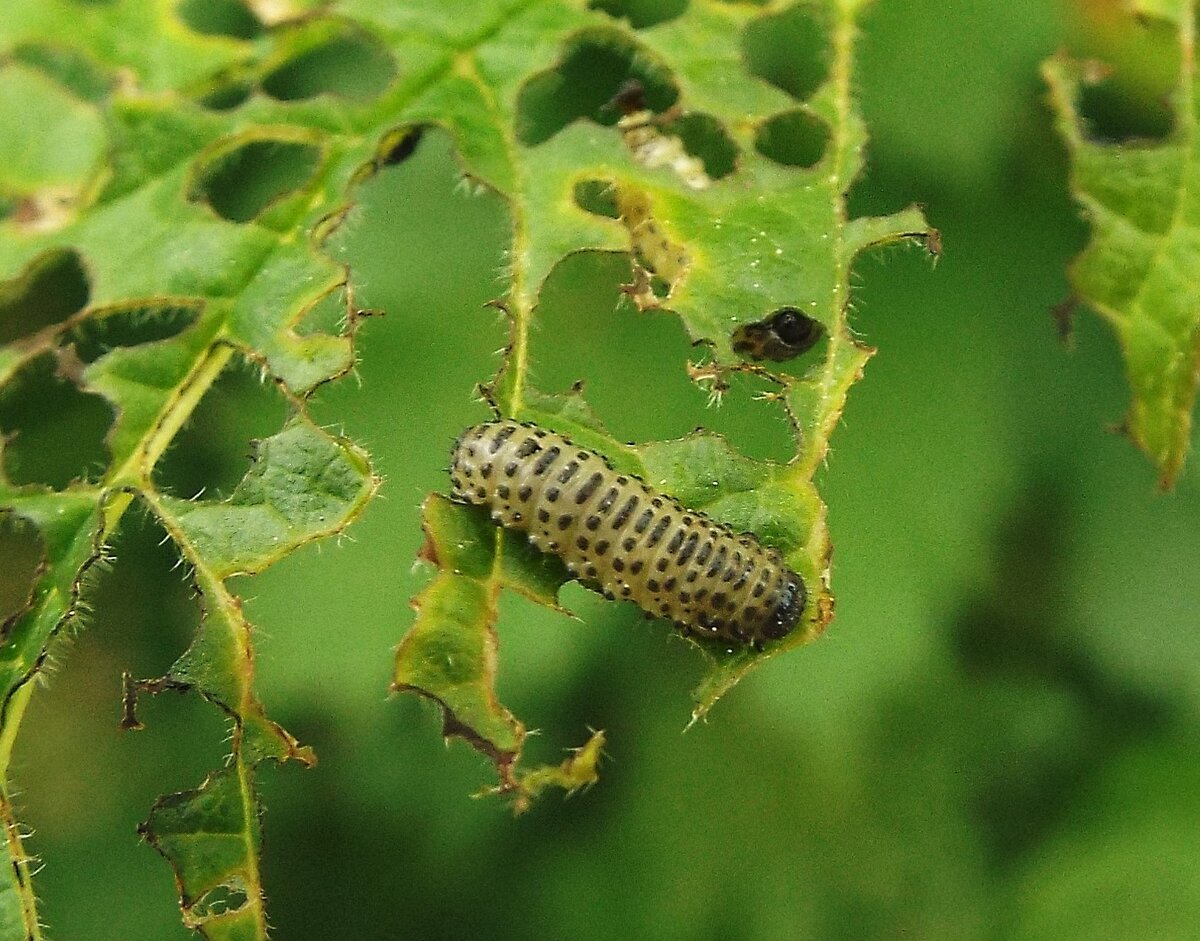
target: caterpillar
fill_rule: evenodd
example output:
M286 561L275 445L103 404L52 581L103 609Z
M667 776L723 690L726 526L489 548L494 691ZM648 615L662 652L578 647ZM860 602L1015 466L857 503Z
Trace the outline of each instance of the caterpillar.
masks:
M571 573L584 584L611 599L631 599L651 617L666 617L686 634L761 649L766 642L782 638L796 628L807 601L803 579L785 565L779 553L748 534L738 533L645 484L638 476L618 474L604 456L577 446L567 438L529 423L501 419L467 428L454 444L450 473L454 500L489 507L492 518L502 526L524 531L534 547L562 558Z
M782 307L766 320L742 325L735 330L732 337L733 349L756 360L768 359L775 362L783 362L800 355L813 347L824 333L823 324L792 307Z

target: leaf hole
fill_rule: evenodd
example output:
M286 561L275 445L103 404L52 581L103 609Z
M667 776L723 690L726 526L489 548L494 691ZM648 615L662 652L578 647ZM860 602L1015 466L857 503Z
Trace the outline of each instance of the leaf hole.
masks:
M203 35L217 35L246 40L252 39L264 32L263 25L241 0L181 0L176 9L179 17L190 29Z
M578 181L574 186L573 197L576 204L579 208L588 213L616 220L620 218L613 181L590 179Z
M532 77L523 85L517 97L516 135L523 144L531 146L545 142L577 119L586 118L606 126L614 125L621 114L612 101L624 85L634 79L641 86L647 108L660 114L678 100L678 91L666 67L651 58L625 35L612 29L596 28L583 31L568 39L564 55L555 67Z
M738 148L722 122L714 116L698 112L691 112L665 124L662 131L679 138L686 152L702 161L707 176L714 181L729 175L736 170L739 154Z
M260 367L240 357L235 357L206 393L185 427L177 434L170 447L154 468L153 479L160 489L174 496L189 500L202 494L206 500L220 500L231 494L252 465L253 442L279 432L289 412L287 403L273 381L263 381Z
M9 480L16 485L41 484L60 491L74 480L94 480L100 477L111 459L104 439L114 419L113 407L101 396L83 391L73 382L58 375L56 355L47 352L29 361L0 388L0 434L4 434L3 466Z
M755 458L787 461L793 454L793 441L786 415L778 405L754 400L759 393L777 391L779 387L759 377L737 374L729 377L730 389L720 408L708 408L708 393L689 379L685 364L704 355L693 344L681 320L668 310L639 311L616 287L631 278L628 258L619 254L592 252L568 256L551 271L539 298L539 329L530 338L530 361L538 363L538 384L548 390L569 390L577 380L584 380L587 400L618 439L643 441L679 438L700 425L726 435L737 449Z
M201 922L235 913L247 905L249 899L244 887L240 885L219 885L208 891L190 907L190 917Z
M276 200L303 187L313 176L319 162L319 150L311 144L276 139L247 141L211 157L196 168L189 196L190 200L207 202L217 214L233 222L247 222L255 218Z
M82 363L91 363L115 348L137 346L174 337L195 323L201 310L200 304L163 304L136 302L129 304L95 309L72 326L63 339L74 345L75 354Z
M1171 136L1175 126L1174 113L1166 100L1145 96L1113 74L1098 81L1082 85L1077 106L1090 139L1099 143L1114 143L1163 141Z
M227 111L238 107L249 99L254 87L250 82L240 79L234 79L217 85L201 95L197 100L200 105L213 111Z
M602 11L615 18L626 20L633 29L643 29L673 20L684 14L688 6L688 0L589 0L588 8Z
M783 165L810 169L819 162L826 151L830 137L828 126L814 115L805 109L795 109L775 115L760 124L756 132L755 147L758 152L767 158Z
M6 344L25 337L33 337L50 327L60 325L87 305L90 294L90 283L80 255L73 250L54 249L44 253L32 261L21 275L14 279L0 284L0 344Z
M827 25L815 6L799 3L775 15L767 15L750 22L744 31L743 42L748 69L754 75L766 81L799 100L806 100L825 80L829 71L831 59Z
M4 629L28 609L46 556L44 540L36 526L20 515L9 510L0 510L0 558L4 563L0 568L0 641L5 640L8 632Z
M363 31L327 21L322 21L299 28L291 37L293 47L288 58L267 73L261 83L264 91L273 98L284 101L306 100L325 94L357 101L366 101L379 95L392 81L397 73L396 64L387 49L371 35Z

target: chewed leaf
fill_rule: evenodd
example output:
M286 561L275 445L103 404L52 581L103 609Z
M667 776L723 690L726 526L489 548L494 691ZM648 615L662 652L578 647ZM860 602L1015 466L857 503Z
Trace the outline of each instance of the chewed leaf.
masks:
M1200 186L1196 170L1200 157L1195 65L1192 53L1194 10L1184 4L1142 3L1142 13L1178 21L1181 50L1178 91L1172 97L1175 119L1173 132L1162 142L1103 143L1089 139L1077 101L1090 82L1098 80L1095 67L1061 56L1046 62L1043 68L1062 135L1071 153L1073 191L1092 227L1092 241L1070 268L1074 292L1103 316L1117 333L1133 398L1124 426L1132 439L1153 460L1164 488L1171 487L1182 467L1189 448L1200 365L1200 231L1195 212Z
M459 70L454 128L469 142L461 152L466 167L509 199L514 221L509 290L502 303L511 320L511 340L501 372L483 391L500 416L537 424L603 456L620 473L643 476L653 487L780 552L805 583L807 602L800 624L783 639L741 646L688 637L711 660L692 714L697 719L759 661L819 636L833 616L825 509L812 481L852 386L873 351L855 339L847 323L850 266L863 250L901 240L917 240L936 253L939 241L916 208L879 218L848 219L844 197L861 168L865 133L850 92L857 4L817 11L829 34L829 72L809 85L803 103L746 73L740 41L742 30L769 31L774 14L741 4L696 4L633 34L615 16L574 16L556 9L557 42L531 28L550 8L531 9L519 19L529 31L505 30ZM582 250L629 253L634 276L625 290L640 309L660 308L679 316L702 355L700 363L664 362L663 369L685 369L719 401L737 371L769 380L794 432L795 455L788 463L757 462L735 452L723 438L701 432L677 441L637 444L616 442L577 387L566 395L547 395L532 387L529 339L543 282L563 257ZM503 789L516 790L522 724L500 704L495 692L495 591L512 585L513 535L472 516L472 538L450 539L452 528L434 497L426 503L427 558L436 558L441 570L418 600L419 617L400 650L398 686L418 688L446 709L448 731L465 735L497 762ZM803 373L772 367L808 352ZM518 54L530 71L515 77L502 66ZM491 128L497 146L473 151L488 137L465 131ZM516 129L517 145L505 151L498 145ZM761 340L735 350L758 326Z
M229 941L266 936L267 922L257 867L257 856L261 842L258 804L249 793L246 770L232 767L212 773L198 788L158 799L142 829L145 838L169 861L176 875L184 924L200 932L211 941Z
M459 736L493 760L499 777L499 791L513 796L519 809L550 781L569 786L570 776L559 779L544 769L518 773L516 766L526 734L525 726L500 703L494 690L497 671L496 604L501 588L509 588L543 604L557 608L557 590L570 577L559 560L536 551L519 535L495 528L479 508L460 506L437 494L427 498L423 510L426 544L421 556L438 567L433 580L412 602L418 617L397 650L393 690L415 692L437 703L443 713L444 736ZM532 782L527 789L526 777L532 775Z

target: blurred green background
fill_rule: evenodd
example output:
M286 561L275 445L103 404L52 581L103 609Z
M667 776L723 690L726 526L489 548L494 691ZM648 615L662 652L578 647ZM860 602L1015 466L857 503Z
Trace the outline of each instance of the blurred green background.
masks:
M321 756L315 770L263 768L266 886L278 938L666 938L1167 939L1200 937L1200 465L1194 456L1173 495L1157 494L1151 465L1110 428L1128 400L1115 340L1093 314L1079 316L1073 353L1060 346L1049 310L1069 293L1064 269L1088 237L1067 194L1065 158L1043 104L1038 62L1062 47L1117 60L1114 76L1087 105L1103 135L1162 134L1172 59L1155 36L1133 32L1113 2L879 0L865 21L859 87L873 138L868 172L850 199L854 212L889 211L918 200L943 234L945 254L935 267L915 248L866 258L857 265L853 327L880 351L853 392L822 479L833 537L837 620L820 642L762 668L718 706L708 723L682 734L701 660L662 628L571 586L565 596L579 623L507 598L501 614L501 697L534 729L528 757L554 762L599 726L610 738L600 784L566 802L552 794L518 820L500 802L467 796L490 781L488 764L460 742L443 748L435 710L413 698L388 698L392 649L411 620L406 603L428 576L414 564L423 494L445 488L446 450L459 429L486 416L471 389L497 369L506 325L484 302L498 295L508 219L500 200L459 187L448 138L428 134L412 159L371 179L332 249L354 267L357 302L387 312L362 327L358 375L320 391L313 414L368 447L387 483L343 541L311 547L237 587L257 628L259 688L270 713ZM160 675L184 647L200 615L171 548L144 513L128 513L112 565L95 578L90 626L56 651L48 686L35 694L13 764L20 808L45 867L38 878L43 915L56 939L182 939L169 868L135 834L156 795L193 786L223 758L226 732L216 710L191 696L144 702L145 733L118 732L120 674ZM597 413L621 439L674 437L704 424L758 457L788 454L783 416L739 388L715 411L682 372L690 347L675 317L639 314L619 300L620 258L579 256L562 263L546 285L532 350L535 384L560 391L582 377ZM248 465L249 440L281 426L285 404L240 363L220 380L159 470L162 486L181 495L230 491Z

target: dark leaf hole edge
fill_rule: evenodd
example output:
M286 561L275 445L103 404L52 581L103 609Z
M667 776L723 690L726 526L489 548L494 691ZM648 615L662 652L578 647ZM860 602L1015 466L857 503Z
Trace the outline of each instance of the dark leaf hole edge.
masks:
M52 249L36 257L18 277L0 283L0 345L35 336L48 328L59 326L86 307L91 293L90 280L83 261L78 252L70 249Z
M324 19L301 24L283 37L281 43L283 50L277 59L267 63L260 84L265 94L279 101L301 101L327 95L355 102L365 102L375 98L385 91L398 74L397 63L384 44L367 31L347 21Z
M765 15L751 21L743 31L743 48L747 69L753 75L780 89L799 101L805 101L827 80L832 59L832 52L829 39L830 31L825 11L812 2L801 1L777 13Z
M644 29L674 20L685 13L689 4L688 0L589 0L588 8L603 12L616 19L624 19L632 29Z
M194 167L187 195L190 201L206 204L219 216L231 222L244 223L254 220L275 202L300 189L314 177L321 159L321 150L314 144L296 140L266 137L247 139L234 139L219 143L207 156L202 156Z
M98 394L85 391L60 371L60 358L51 350L27 360L0 389L0 433L3 437L3 473L15 485L41 485L61 491L75 480L99 480L112 460L105 439L116 418L112 404Z
M604 126L616 125L621 110L613 105L614 99L627 83L636 82L641 87L646 109L658 114L664 113L679 101L679 90L668 67L626 33L607 27L589 27L565 39L562 53L556 65L527 79L517 94L515 125L517 138L524 146L534 146L546 142L576 120L586 118Z
M207 36L225 36L235 39L250 40L264 33L264 25L241 0L181 0L176 7L176 14L185 25L196 33Z
M830 139L830 131L826 123L802 107L776 114L759 124L755 136L755 148L763 156L781 165L809 169L817 165L826 153Z
M290 409L289 403L274 381L264 380L260 365L236 354L206 392L184 427L176 434L171 446L156 463L152 471L154 484L159 491L183 499L223 500L227 498L244 479L253 462L254 442L278 433L285 425Z

